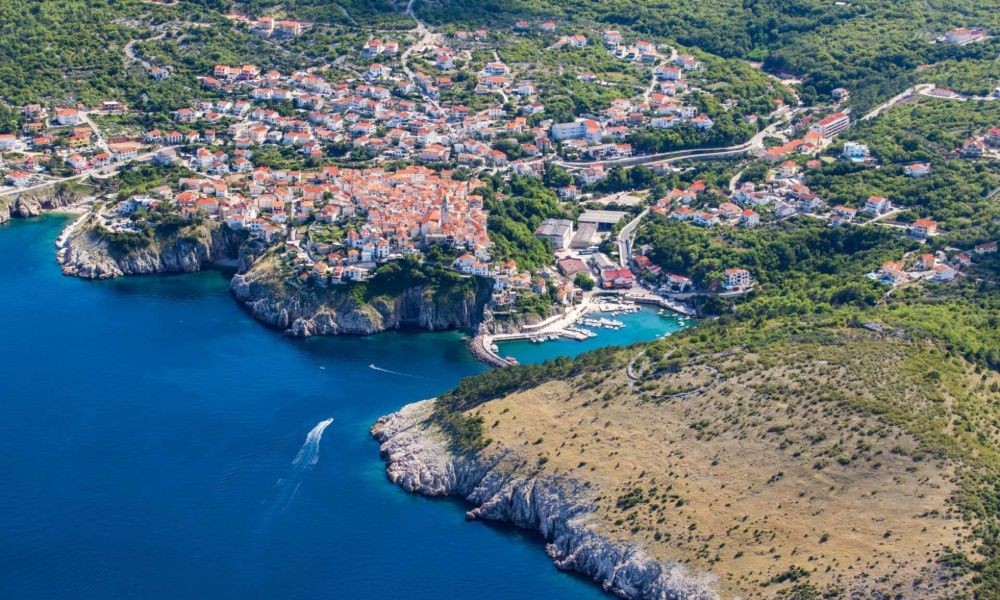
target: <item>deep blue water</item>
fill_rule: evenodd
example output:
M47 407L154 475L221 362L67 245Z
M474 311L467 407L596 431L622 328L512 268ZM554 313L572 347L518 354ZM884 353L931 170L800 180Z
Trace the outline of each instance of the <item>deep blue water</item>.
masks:
M431 397L484 368L469 357L461 334L394 333L365 338L290 339L253 321L229 298L226 275L215 271L92 283L60 275L52 243L67 219L50 217L0 226L0 598L443 598L602 598L594 584L554 569L537 536L511 527L465 522L462 502L409 495L387 482L369 427L376 418L414 400ZM317 443L305 444L308 432L328 417L334 419Z

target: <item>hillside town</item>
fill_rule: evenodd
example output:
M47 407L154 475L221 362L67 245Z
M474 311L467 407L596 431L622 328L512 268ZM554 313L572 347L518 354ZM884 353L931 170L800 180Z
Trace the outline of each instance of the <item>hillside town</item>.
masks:
M0 596L20 599L326 598L509 599L1000 600L1000 13L997 0L951 2L551 0L0 0L0 318L5 350L0 384L4 487Z
M572 206L601 199L597 189L617 165L649 165L660 172L671 173L670 158L638 152L629 141L636 133L684 129L698 135L710 132L716 124L700 107L711 94L702 78L712 73L694 53L626 35L617 30L567 31L554 20L515 22L513 35L552 40L544 52L574 52L598 46L610 59L643 72L649 83L637 95L616 97L598 112L560 121L547 117L542 85L527 75L523 66L504 63L489 30L456 31L402 43L391 36L370 35L341 69L284 71L256 64L218 64L197 79L205 96L154 121L159 125L144 130L138 125L151 116L111 99L95 107L25 105L21 131L0 136L5 182L13 192L94 175L111 174L135 161L189 173L143 193L100 206L99 222L106 231L122 235L142 231L149 211L174 212L185 220L213 219L267 246L287 242L289 280L304 279L324 285L365 281L380 263L411 257L419 260L432 244L452 252L450 267L467 276L491 277L495 282L494 307L514 306L518 291L552 291L567 305L579 298L581 281L593 280L603 290L647 289L665 297L687 299L700 294L741 295L754 290L753 274L736 264L726 266L721 284L709 289L697 286L687 273L666 272L613 231L645 205L648 213L699 228L733 227L754 228L802 215L836 226L863 225L893 227L921 241L940 234L933 220L895 221L906 209L877 194L833 206L809 188L807 173L833 160L879 169L867 144L850 141L839 145L836 139L852 125L852 116L839 108L850 92L838 90L832 107L789 106L774 97L770 115L744 114L740 119L758 132L748 143L720 150L746 154L768 166L763 180L732 181L728 190L709 187L701 179L646 199L630 211L588 210L575 219L547 219L532 232L553 250L553 264L545 270L523 273L512 259L493 260L484 199L475 192L482 176L541 178L553 164L566 169L573 181L558 188L558 198ZM310 28L308 22L231 16L274 44L300 36ZM1000 129L992 126L954 150L957 157L988 158L1000 156ZM918 179L930 173L930 163L905 164L906 175ZM937 282L948 277L941 258L927 269ZM452 93L458 81L473 81L472 97ZM157 82L170 78L170 71L151 65L148 75ZM888 266L876 280L896 282L895 270ZM580 82L603 85L592 73L580 72ZM610 256L603 244L614 242L627 250ZM271 168L275 151L291 168ZM965 34L950 32L945 43L963 43ZM945 92L936 87L923 92L938 97Z

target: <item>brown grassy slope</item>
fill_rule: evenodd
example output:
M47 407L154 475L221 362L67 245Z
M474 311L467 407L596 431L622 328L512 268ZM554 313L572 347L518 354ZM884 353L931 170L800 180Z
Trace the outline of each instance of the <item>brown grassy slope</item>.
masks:
M722 591L748 597L771 597L796 585L811 585L820 590L876 589L906 597L950 597L968 587L969 576L956 576L939 566L938 559L956 549L977 558L971 525L954 502L968 492L976 458L964 453L963 413L975 412L989 419L988 387L995 375L978 375L965 363L921 342L882 337L856 330L842 330L826 341L792 339L724 352L699 352L671 342L659 343L634 358L630 375L623 368L552 381L480 405L467 413L481 416L491 443L486 452L509 447L548 473L569 475L589 482L598 507L593 526L609 536L637 542L659 559L682 559L695 567L719 574ZM984 447L997 447L988 433Z

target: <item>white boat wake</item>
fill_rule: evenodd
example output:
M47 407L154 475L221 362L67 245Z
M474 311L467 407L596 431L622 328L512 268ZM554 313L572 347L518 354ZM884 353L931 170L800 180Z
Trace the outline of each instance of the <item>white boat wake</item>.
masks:
M297 467L303 466L299 472L319 461L319 445L324 431L334 421L331 417L319 423L307 434L305 442L293 461L293 465Z
M330 418L320 422L309 431L304 443L292 461L292 469L288 476L278 480L275 486L278 491L277 496L271 504L265 521L270 521L276 513L283 513L293 502L300 486L304 475L319 459L320 444L324 431L334 420Z
M395 371L379 367L374 364L370 364L369 367L370 369L386 373L410 378L420 379L424 379L426 378L417 375L409 374Z
M307 434L303 444L292 461L290 472L284 477L278 479L275 485L273 497L261 502L263 514L254 530L245 567L254 569L248 581L256 581L260 574L258 563L266 550L274 523L291 505L296 498L306 474L319 461L320 445L324 432L333 422L334 418L328 418L315 425Z

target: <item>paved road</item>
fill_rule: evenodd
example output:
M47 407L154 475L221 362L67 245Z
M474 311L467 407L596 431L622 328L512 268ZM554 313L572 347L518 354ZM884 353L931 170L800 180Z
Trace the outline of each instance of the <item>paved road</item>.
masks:
M735 194L740 177L744 174L745 169L741 169L729 180L728 187L731 195Z
M408 61L409 56L415 51L430 47L437 43L437 34L433 33L424 22L417 17L414 11L413 6L415 0L409 0L406 9L406 14L416 22L416 32L420 37L416 42L405 50L400 57L403 72L410 81L415 81L414 74L409 66ZM426 96L422 90L420 92L424 100L436 108L439 108L438 104L432 99Z
M150 160L161 148L156 149L139 155L133 158L115 162L102 167L86 170L78 174L66 177L54 179L30 186L2 191L0 191L0 198L24 193L45 188L63 183L84 179L91 176L100 177L107 177L114 173L121 167L132 162L142 162ZM172 146L169 148L176 148L180 146Z
M131 63L138 62L146 71L150 71L156 66L135 53L135 44L140 40L132 39L124 46L124 66L127 70ZM166 34L166 30L153 37L149 38L149 41L156 41L164 38Z
M644 101L648 101L650 97L655 90L659 82L656 71L657 68L666 62L674 62L678 54L676 48L671 45L669 57L663 57L657 49L655 55L657 60L652 64L650 75L651 79L642 96Z
M921 83L906 89L899 94L875 107L858 120L865 121L870 120L894 106L916 95L943 100L963 101L993 101L1000 100L1000 96L965 96L961 95L953 96L941 96L930 93L938 86L928 83Z
M84 111L80 111L81 118L93 131L97 139L97 144L100 149L106 152L110 152L106 139L98 127L93 121L88 113Z
M623 227L620 231L618 237L619 262L622 267L628 266L631 257L634 234L640 222L648 213L650 209L647 206L638 216Z
M928 91L934 87L932 84L919 84L907 89L875 107L858 120L866 121L874 118L886 110L911 97L916 93L921 93L921 91Z
M556 160L551 162L568 169L580 169L593 166L611 167L616 166L660 165L691 158L711 159L760 151L763 147L763 139L769 136L773 136L784 123L779 122L770 125L756 134L751 139L744 143L728 147L691 149L600 161L570 161Z

